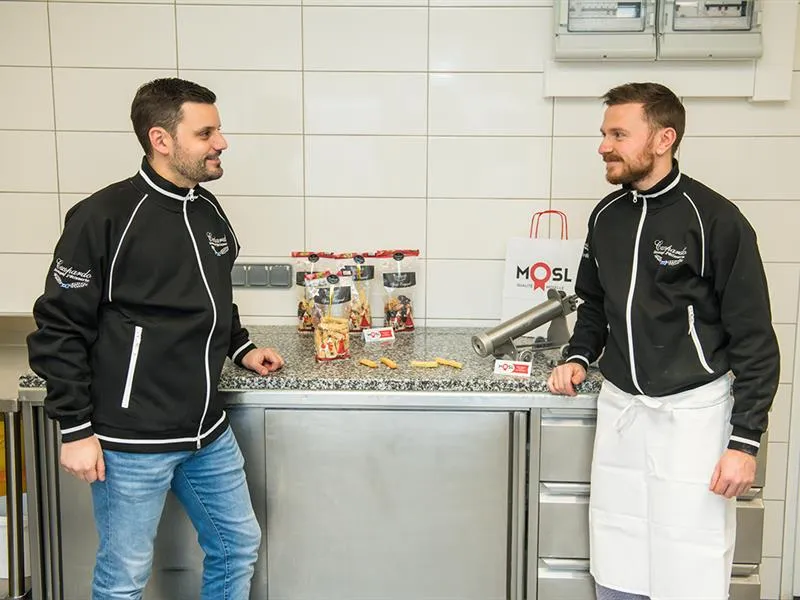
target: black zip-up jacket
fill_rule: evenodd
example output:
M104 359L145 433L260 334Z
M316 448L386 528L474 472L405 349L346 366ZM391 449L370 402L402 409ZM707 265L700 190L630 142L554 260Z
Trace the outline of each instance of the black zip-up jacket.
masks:
M30 365L47 382L46 413L59 422L64 443L96 435L104 448L140 452L191 450L205 446L224 432L228 421L216 388L226 355L239 364L244 354L253 348L232 301L231 270L238 251L238 241L216 198L200 186L190 189L180 188L159 176L144 159L140 171L131 178L115 183L83 200L69 211L46 281L44 294L36 301L33 312L38 328L28 338Z
M671 173L650 190L640 192L626 187L607 196L593 209L588 226L588 233L576 282L576 293L583 300L567 353L567 362L593 363L602 353L599 364L604 377L625 392L658 397L696 388L732 371L734 404L731 419L733 430L728 447L756 454L779 381L779 349L773 328L767 285L754 231L735 205L709 188L681 173L675 161Z

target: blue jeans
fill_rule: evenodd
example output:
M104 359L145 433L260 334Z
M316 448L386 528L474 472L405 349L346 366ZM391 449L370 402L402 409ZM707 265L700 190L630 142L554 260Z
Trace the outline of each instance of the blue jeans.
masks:
M94 515L99 538L92 592L93 600L139 600L151 574L155 536L168 490L172 490L185 509L198 533L198 541L205 554L201 600L247 600L261 539L261 531L253 510L243 468L244 460L232 431L230 427L222 436L201 450L147 454L103 450L107 479L92 484Z

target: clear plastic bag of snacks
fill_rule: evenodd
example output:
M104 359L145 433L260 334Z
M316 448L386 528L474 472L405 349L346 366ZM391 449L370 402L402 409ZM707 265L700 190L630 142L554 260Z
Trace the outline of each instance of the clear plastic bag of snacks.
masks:
M366 264L366 260L371 255L367 253L342 253L334 255L337 260L339 273L349 273L352 277L353 284L352 288L351 311L349 329L353 332L359 332L372 326L370 299L371 290L375 277L375 266Z
M323 260L331 256L329 253L324 253L306 252L292 252L291 255L295 260L294 271L295 269L295 288L297 292L297 327L298 331L305 331L309 332L313 330L313 325L311 319L311 313L312 305L307 296L305 283L307 275L312 275L326 271L327 261Z
M306 281L308 289L313 291L312 321L314 322L314 340L315 358L319 361L327 361L346 358L350 358L349 345L349 328L352 285L352 277L347 275L338 275L330 274L324 277L311 277Z
M417 260L419 256L419 250L380 250L374 255L381 260L381 273L384 290L384 326L390 326L397 332L414 330L414 307L416 298L417 282Z

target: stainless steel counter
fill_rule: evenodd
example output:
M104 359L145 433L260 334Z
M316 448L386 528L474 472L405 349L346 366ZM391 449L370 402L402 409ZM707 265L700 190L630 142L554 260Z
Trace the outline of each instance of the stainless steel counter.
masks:
M351 359L327 364L315 363L310 338L284 326L253 329L254 341L279 348L288 363L280 374L264 378L227 364L219 388L227 398L229 417L246 460L246 471L256 514L265 532L250 599L256 600L590 600L594 594L588 570L588 496L596 395L602 378L593 370L576 398L556 397L546 392L546 380L557 354L537 354L530 381L492 375L492 360L477 358L468 341L473 330L424 330L401 336L391 348L372 348L354 340ZM29 373L21 378L19 391L29 463L28 475L32 566L35 600L78 600L87 597L96 544L88 486L58 473L58 427L43 416L43 382ZM202 558L191 524L171 497L158 531L153 577L144 596L148 600L197 599ZM758 490L740 501L740 535L732 599L758 599L758 565L764 507ZM438 357L460 360L464 368L412 369L407 362ZM362 368L357 360L384 356L399 362L398 370Z

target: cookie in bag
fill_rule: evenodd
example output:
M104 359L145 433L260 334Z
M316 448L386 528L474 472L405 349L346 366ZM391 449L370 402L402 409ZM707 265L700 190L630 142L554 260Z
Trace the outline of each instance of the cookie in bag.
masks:
M313 307L311 311L311 317L314 324L314 341L315 357L317 361L327 361L346 358L350 357L349 347L350 343L349 330L352 284L352 277L347 275L339 275L329 274L324 277L317 277L307 280L307 288L313 292Z
M417 261L419 254L419 250L381 250L376 253L376 257L382 259L381 266L382 281L384 289L384 326L391 326L395 332L413 331L415 327L414 316L414 306L416 298L417 282Z
M375 266L366 264L366 259L371 255L367 253L340 253L335 255L339 269L339 273L345 273L352 276L352 289L351 312L349 327L351 332L359 332L372 326L372 320L370 300L370 296L375 277Z

